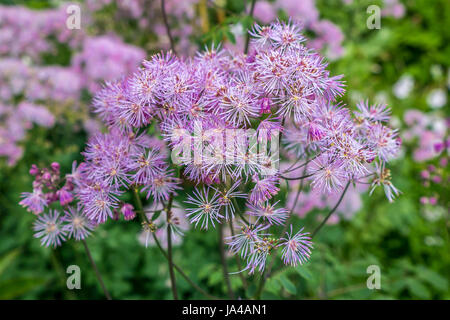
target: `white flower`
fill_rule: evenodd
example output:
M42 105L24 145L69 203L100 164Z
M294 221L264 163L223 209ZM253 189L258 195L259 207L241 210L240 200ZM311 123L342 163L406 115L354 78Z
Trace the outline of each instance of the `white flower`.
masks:
M399 99L404 99L408 97L414 86L414 80L412 76L408 75L404 75L394 84L393 88L393 92L395 96Z
M244 35L244 30L242 25L243 24L237 23L230 26L230 30L233 34L235 37L239 37Z
M445 91L442 89L435 89L431 91L427 97L427 102L430 107L434 109L443 107L447 102L447 97Z

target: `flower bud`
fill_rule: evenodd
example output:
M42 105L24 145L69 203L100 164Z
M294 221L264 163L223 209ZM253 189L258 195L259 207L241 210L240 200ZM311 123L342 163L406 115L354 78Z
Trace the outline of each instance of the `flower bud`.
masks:
M135 218L136 214L134 211L134 207L131 204L125 203L120 210L123 215L125 220L131 220Z
M53 162L51 165L52 170L57 173L59 173L60 168L60 164L56 162Z
M29 173L34 176L38 175L39 173L39 168L34 164L32 164L31 169L30 167Z
M42 176L43 180L47 180L50 181L51 179L51 175L47 170Z
M61 205L64 206L68 204L73 201L74 198L72 194L64 187L58 191L57 192L58 197Z
M265 114L270 114L271 112L271 106L270 99L267 97L265 97L261 99L260 106L260 111L259 113L260 115Z

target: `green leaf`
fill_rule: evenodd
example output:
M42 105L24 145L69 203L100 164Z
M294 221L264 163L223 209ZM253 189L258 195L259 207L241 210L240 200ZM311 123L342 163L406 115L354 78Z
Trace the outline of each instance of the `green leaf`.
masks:
M279 279L281 283L282 284L284 289L288 292L294 295L297 293L296 287L295 286L288 278L284 276L280 276Z
M155 212L152 216L151 221L155 221L160 215L162 211L159 211Z
M408 285L408 283L407 281L403 279L398 279L400 280L394 281L388 285L388 289L389 291L394 293L395 294L399 293L402 290Z
M278 279L270 278L266 281L265 288L264 286L265 290L269 291L275 294L278 294L281 288L280 280L279 282Z
M261 299L264 300L280 300L280 297L276 294L272 294L274 293L264 291L261 296Z
M253 25L255 20L251 17L247 15L248 16L243 17L240 21L243 26L244 30L246 30L250 29Z
M407 283L410 291L413 296L413 298L429 299L431 298L431 294L427 287L424 285L419 281L411 278L410 280L409 278Z
M220 271L216 271L211 274L210 275L208 280L208 284L212 286L217 284L223 282L223 273Z
M7 280L0 282L0 299L3 300L14 299L42 285L48 281L44 278L37 278L23 277L21 278L15 278Z
M416 274L418 278L434 287L437 290L442 291L444 292L448 290L448 283L447 279L443 277L439 274L429 269L422 266L418 266L416 270Z
M249 297L253 297L255 295L257 288L256 284L255 283L251 283L247 289L246 296Z
M203 279L208 277L212 272L214 270L215 266L214 264L207 264L203 266L202 266L198 272L197 275L199 279Z
M312 280L313 276L309 269L304 266L301 265L295 268L295 269L299 275L308 280Z
M227 29L226 31L225 29L225 33L228 39L234 44L236 44L236 39L233 33Z
M242 281L240 277L231 277L230 280L232 289L234 290L238 290L239 288L243 287L243 285Z
M15 249L7 253L0 258L0 276L9 265L13 262L20 252L20 249Z

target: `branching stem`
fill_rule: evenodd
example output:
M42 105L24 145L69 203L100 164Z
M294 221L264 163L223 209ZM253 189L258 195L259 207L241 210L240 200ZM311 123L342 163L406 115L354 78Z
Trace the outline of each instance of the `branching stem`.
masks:
M184 271L176 264L172 262L174 268L192 287L206 297L210 299L218 300L219 298L210 294L200 287L184 273ZM137 207L143 222L150 223L150 222L144 213L143 214L142 203L137 188L132 188L135 196ZM168 260L168 255L162 247L159 241L154 232L152 232L152 236L158 248L165 258Z

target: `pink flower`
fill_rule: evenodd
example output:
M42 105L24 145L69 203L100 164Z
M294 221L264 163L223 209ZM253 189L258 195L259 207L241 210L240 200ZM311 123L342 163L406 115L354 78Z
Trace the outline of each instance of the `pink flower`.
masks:
M24 199L18 203L29 210L35 214L39 214L44 211L44 209L47 205L47 201L44 195L41 190L42 189L34 189L32 193L26 192L22 193L21 197Z
M124 204L123 204L120 210L120 211L123 215L125 220L131 220L135 218L136 214L135 210L134 212L134 207L130 204L126 203Z
M61 205L64 206L72 202L74 198L73 194L70 192L64 187L57 191L57 192L60 202Z

